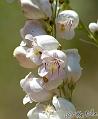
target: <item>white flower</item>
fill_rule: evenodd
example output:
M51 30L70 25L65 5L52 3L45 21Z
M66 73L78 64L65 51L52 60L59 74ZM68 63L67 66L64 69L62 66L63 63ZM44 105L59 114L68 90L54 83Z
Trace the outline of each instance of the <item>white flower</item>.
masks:
M91 23L89 24L89 28L92 33L98 32L98 20L97 23Z
M26 56L28 58L34 63L37 65L43 64L42 63L41 55L44 50L49 50L56 49L60 46L58 41L53 37L48 35L40 35L35 37L31 37L33 36L29 34L25 36L25 40L23 41L22 41L21 45L23 46L27 45L25 46L28 46L28 48Z
M41 81L43 80L40 78L36 78L31 74L33 73L29 73L25 78L20 81L20 84L23 89L27 94L25 98L23 99L23 103L26 104L28 102L34 102L32 101L39 102L43 102L51 99L53 95L53 93L52 92L47 90L43 88L41 84L43 83Z
M79 17L77 13L75 11L71 10L65 10L59 13L57 18L56 21L57 33L57 37L64 39L65 39L69 40L73 38L75 34L74 31L74 29L78 26L79 22Z
M23 9L24 15L29 19L41 19L49 17L51 17L52 12L51 11L51 6L49 2L49 0L20 0L22 9Z
M48 106L41 104L37 104L35 108L31 109L27 114L27 117L30 119L60 119L55 110L53 107L53 106L48 105Z
M47 51L42 53L42 58L41 56L42 60L42 64L43 63L41 67L39 67L38 72L39 75L44 78L46 83L46 87L50 89L54 88L52 84L53 83L56 87L56 88L63 82L63 78L64 79L66 74L65 69L67 61L67 58L65 53L59 50L50 50L52 51ZM50 85L52 86L49 86Z
M18 60L20 65L25 68L34 68L38 66L34 63L32 63L30 59L26 57L27 49L26 47L18 46L14 51L13 53L14 57Z
M73 115L76 111L75 107L72 103L65 99L60 97L58 98L55 96L54 95L52 102L52 103L54 106L58 115L59 115L60 119L73 119L74 116ZM69 118L68 116L67 118L67 114L70 114Z
M68 58L67 67L67 78L69 82L71 81L75 82L79 79L81 75L81 71L82 69L80 65L80 55L78 54L78 50L76 49L68 49L70 50L66 50L67 60Z
M74 116L72 115L71 116L66 118L67 113L70 113L74 114L72 113L76 112L74 105L68 101L62 98L59 98L53 97L52 104L53 102L53 105L49 105L47 106L42 104L38 104L32 109L27 113L27 117L30 119L73 119Z
M28 34L30 34L34 37L40 35L46 35L46 33L42 24L39 20L27 20L25 23L24 27L22 29L21 27L20 33L22 38L25 39L25 36Z

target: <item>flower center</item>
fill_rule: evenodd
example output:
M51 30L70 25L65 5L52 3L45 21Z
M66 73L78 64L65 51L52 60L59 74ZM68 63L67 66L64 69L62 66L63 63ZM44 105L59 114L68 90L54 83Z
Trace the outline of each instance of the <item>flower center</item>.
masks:
M70 31L72 28L73 23L73 19L71 18L66 18L65 20L61 21L58 23L60 26L60 28L61 32L68 31Z
M58 75L59 74L60 64L61 61L60 60L55 58L56 59L54 59L51 61L50 62L49 70L52 72L52 76L54 72L57 71L58 71Z

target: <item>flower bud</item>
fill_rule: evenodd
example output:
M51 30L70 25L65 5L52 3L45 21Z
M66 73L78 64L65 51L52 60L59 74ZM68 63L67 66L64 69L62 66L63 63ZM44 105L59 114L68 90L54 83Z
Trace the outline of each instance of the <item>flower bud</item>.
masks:
M56 24L57 38L60 39L64 39L69 40L74 38L75 34L74 29L78 26L79 22L79 17L77 13L75 11L71 10L65 10L61 12L58 14L58 16L56 20Z
M98 32L98 23L90 23L89 26L90 31L93 33Z
M79 17L77 13L75 11L71 10L65 10L61 12L58 14L57 20L56 18L56 23L61 26L61 30L62 28L65 29L67 31L69 31L76 28L78 26L79 22Z

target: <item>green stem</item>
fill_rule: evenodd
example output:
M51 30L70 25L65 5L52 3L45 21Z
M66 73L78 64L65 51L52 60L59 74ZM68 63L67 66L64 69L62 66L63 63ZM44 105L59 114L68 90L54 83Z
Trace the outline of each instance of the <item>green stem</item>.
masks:
M56 39L56 25L55 21L57 14L57 6L58 0L56 0L55 10L54 11L53 22L54 26L53 27L53 35Z

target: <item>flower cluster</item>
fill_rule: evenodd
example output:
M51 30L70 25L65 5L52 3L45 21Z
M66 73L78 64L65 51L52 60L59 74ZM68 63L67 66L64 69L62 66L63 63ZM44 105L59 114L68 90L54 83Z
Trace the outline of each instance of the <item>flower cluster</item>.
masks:
M70 99L71 97L70 92L72 92L73 88L80 77L81 75L80 57L77 49L73 49L61 50L61 46L57 39L71 39L74 37L75 33L74 29L78 26L79 20L78 14L75 11L71 10L66 10L59 12L59 3L56 2L56 0L20 0L21 6L24 14L27 19L23 28L21 28L20 33L22 40L19 46L15 49L13 54L19 62L20 65L25 68L36 69L38 71L36 75L33 74L33 72L30 72L25 78L20 81L20 85L22 88L26 93L26 95L23 100L23 104L35 102L37 103L35 107L29 111L27 115L29 119L65 119L67 113L70 112L75 112L76 110L73 104L66 99L64 98L66 98ZM47 33L46 24L50 23L51 20L53 22L52 26L49 24L52 28L51 32L56 33L56 37L52 36L52 35ZM70 91L67 92L66 88L67 86ZM76 117L71 117L68 119L72 119ZM57 9L57 13L53 12ZM54 18L55 15L55 20Z

